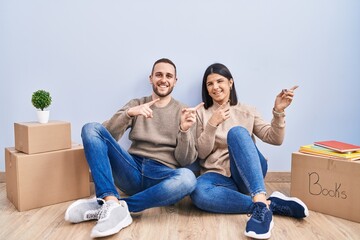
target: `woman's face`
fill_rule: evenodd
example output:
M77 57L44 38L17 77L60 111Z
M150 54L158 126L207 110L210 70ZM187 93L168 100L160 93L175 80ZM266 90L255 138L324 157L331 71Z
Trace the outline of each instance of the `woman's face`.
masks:
M208 75L206 83L207 90L213 101L221 105L229 101L230 95L230 91L232 87L233 81L232 79L228 79L218 74L214 73L213 73L209 75Z

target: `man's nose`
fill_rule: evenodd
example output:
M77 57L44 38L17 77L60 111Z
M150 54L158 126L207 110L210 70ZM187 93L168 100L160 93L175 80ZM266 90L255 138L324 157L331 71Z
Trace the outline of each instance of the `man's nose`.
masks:
M159 81L164 82L166 82L166 77L165 76L161 76L159 79Z

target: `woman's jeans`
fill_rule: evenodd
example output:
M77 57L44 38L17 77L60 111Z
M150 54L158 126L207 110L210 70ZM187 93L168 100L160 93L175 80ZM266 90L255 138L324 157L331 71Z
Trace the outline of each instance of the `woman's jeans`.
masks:
M82 137L85 155L90 168L95 185L96 197L103 198L107 196L114 196L121 199L116 187L130 196L122 199L126 201L131 212L138 212L149 208L170 205L176 203L195 189L196 182L196 178L192 171L185 168L173 169L151 159L146 158L129 154L128 152L121 147L104 126L98 123L89 123L83 126L81 135Z
M252 196L261 193L266 193L264 180L267 170L267 161L264 157L258 150L256 146L248 132L245 128L237 126L232 128L228 133L227 140L229 150L231 177L227 177L215 172L209 172L201 175L198 179L195 191L190 195L193 202L197 207L206 211L221 213L248 213L252 204Z

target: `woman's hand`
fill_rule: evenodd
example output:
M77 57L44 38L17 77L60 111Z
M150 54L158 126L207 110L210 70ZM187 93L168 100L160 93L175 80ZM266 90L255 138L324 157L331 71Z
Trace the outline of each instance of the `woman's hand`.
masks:
M218 126L219 125L226 120L230 118L230 107L228 103L226 103L222 105L217 109L215 110L212 116L209 120L209 123L214 126Z
M279 113L284 112L285 108L287 108L291 103L293 99L294 95L294 90L298 88L298 86L293 86L292 88L288 89L283 89L276 97L275 101L274 110Z

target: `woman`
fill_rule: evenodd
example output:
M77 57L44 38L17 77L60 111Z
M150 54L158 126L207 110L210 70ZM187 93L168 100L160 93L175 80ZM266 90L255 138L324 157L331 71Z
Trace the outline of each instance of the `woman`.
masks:
M251 213L252 215L246 225L245 236L261 239L270 238L273 225L272 215L277 214L300 218L308 216L308 209L302 201L296 198L289 198L279 192L275 192L267 199L264 178L267 171L267 161L256 147L254 136L269 144L280 145L284 139L285 121L285 108L289 106L292 101L296 86L288 90L284 90L276 96L271 123L265 122L255 108L238 102L233 78L228 68L222 64L216 63L209 66L205 71L202 84L202 98L205 106L197 111L197 143L202 174L198 179L196 189L191 195L192 201L197 207L206 211L221 213Z

